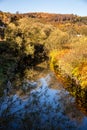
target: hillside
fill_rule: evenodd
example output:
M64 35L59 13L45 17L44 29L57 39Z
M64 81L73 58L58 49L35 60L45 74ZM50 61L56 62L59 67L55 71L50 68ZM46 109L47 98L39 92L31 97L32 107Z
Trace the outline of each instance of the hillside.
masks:
M0 11L0 34L1 40L4 36L4 29L9 23L18 21L19 20L22 18L30 18L35 19L44 24L49 23L47 24L52 24L54 26L58 27L60 30L65 31L69 31L69 28L71 31L71 29L78 34L80 33L78 32L82 33L86 33L87 25L86 27L87 23L87 17L83 17L72 14L57 14L41 13L27 13L21 14L18 12L15 14L4 12Z
M71 14L59 14L37 13L31 13L19 14L18 12L15 14L8 13L0 11L0 16L0 88L1 86L0 96L2 96L4 92L4 89L6 86L7 81L11 81L13 88L18 89L20 89L24 80L26 79L30 80L34 79L35 75L37 75L36 68L39 64L43 64L44 61L46 65L50 65L51 70L54 71L59 80L63 83L65 88L67 89L75 96L79 103L80 107L82 103L85 108L87 107L86 101L87 97L86 95L87 89L87 34L87 17L83 17Z

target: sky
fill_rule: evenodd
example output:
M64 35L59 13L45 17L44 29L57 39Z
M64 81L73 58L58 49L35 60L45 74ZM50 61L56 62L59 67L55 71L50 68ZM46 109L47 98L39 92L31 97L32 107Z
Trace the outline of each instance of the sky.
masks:
M75 14L81 16L87 16L87 0L0 0L0 10L6 12L16 13L18 11L19 13L34 12L44 12L53 13L68 14Z

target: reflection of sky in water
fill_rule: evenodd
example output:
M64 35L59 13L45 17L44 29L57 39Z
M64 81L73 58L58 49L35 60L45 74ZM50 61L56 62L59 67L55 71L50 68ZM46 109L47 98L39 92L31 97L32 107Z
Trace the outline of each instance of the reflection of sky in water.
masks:
M39 87L38 87L31 91L29 98L22 98L22 99L16 95L13 96L9 98L10 97L5 97L2 102L1 104L0 113L0 117L7 118L9 123L10 120L10 124L5 127L9 129L12 127L12 130L17 129L24 129L26 125L26 129L31 128L29 129L34 129L38 128L43 129L45 128L49 130L53 129L55 130L59 129L64 130L62 129L69 130L74 130L72 129L81 130L86 130L87 128L87 117L83 117L85 116L79 111L75 108L74 102L74 98L71 97L68 92L63 89L59 90L50 89L48 86L50 85L49 82L49 80L51 80L49 75L45 78L41 78L37 83ZM2 121L0 127L4 127Z

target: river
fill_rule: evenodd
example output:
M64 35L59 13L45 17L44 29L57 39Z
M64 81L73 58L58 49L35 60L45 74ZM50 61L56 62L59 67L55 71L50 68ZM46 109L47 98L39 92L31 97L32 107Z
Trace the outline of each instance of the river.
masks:
M49 74L44 75L44 77L41 77L33 82L27 81L27 87L25 86L26 95L20 96L17 94L11 95L9 96L5 94L1 99L0 102L0 130L87 130L87 117L79 110L78 109L75 104L75 98L70 95L63 87L61 83L59 83L55 76L52 72L47 73ZM32 87L31 91L28 91L28 87Z

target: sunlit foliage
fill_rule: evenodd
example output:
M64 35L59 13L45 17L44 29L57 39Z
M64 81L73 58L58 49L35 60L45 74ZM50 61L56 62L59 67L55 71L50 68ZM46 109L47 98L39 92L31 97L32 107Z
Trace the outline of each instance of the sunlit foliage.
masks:
M60 70L64 72L63 73L67 74L72 78L73 75L74 77L79 83L82 87L83 88L87 87L87 72L86 74L87 70L86 72L87 67L85 66L87 66L86 62L87 62L87 38L83 36L83 37L73 39L72 41L73 42L69 44L69 48L71 49L59 51L56 54L55 59L54 57L55 62L58 66L58 67L62 69Z

